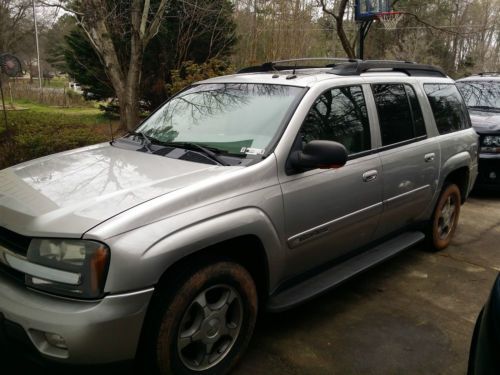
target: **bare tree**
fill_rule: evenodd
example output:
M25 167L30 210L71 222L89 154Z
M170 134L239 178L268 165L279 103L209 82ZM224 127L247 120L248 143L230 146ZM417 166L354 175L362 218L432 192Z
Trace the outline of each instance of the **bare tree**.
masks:
M335 0L331 1L325 0L318 0L320 6L321 6L324 13L329 15L335 20L336 32L341 42L343 48L345 52L349 58L356 58L356 54L355 49L356 40L350 41L344 28L344 24L346 13L347 6L349 5L349 0Z
M13 49L26 34L32 30L26 23L26 18L30 16L31 4L30 0L0 0L0 52L18 52Z
M114 1L102 0L83 0L75 2L41 2L47 6L58 6L74 15L78 23L84 31L104 66L105 71L116 93L120 106L121 125L130 131L136 128L139 118L139 92L144 53L152 38L157 34L164 17L168 2L167 0L161 0L151 3L151 0ZM127 53L125 57L120 53L116 45L117 41L123 44L124 40L128 40Z

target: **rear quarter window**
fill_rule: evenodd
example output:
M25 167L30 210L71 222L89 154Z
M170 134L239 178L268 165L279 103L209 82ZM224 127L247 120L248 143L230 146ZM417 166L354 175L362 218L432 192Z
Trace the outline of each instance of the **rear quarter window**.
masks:
M470 127L470 123L469 116L462 97L454 84L424 84L424 88L431 106L437 127L440 134L446 134L465 129Z

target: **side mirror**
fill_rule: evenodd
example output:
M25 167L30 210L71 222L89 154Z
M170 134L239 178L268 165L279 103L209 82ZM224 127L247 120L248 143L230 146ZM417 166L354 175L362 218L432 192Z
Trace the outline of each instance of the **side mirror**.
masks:
M343 167L347 161L348 156L346 148L342 144L333 141L319 140L314 140L305 145L302 151L294 151L290 156L290 161L293 168L300 171L319 168L324 169L333 169Z

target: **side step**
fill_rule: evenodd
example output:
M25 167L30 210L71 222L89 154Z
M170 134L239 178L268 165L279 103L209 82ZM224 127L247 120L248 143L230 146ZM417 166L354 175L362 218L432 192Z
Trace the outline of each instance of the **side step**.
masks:
M313 297L326 291L331 288L339 285L353 276L358 274L389 258L423 240L426 236L421 232L413 231L411 232L406 232L356 256L300 283L271 296L269 299L267 307L269 311L276 312L282 311L304 302Z

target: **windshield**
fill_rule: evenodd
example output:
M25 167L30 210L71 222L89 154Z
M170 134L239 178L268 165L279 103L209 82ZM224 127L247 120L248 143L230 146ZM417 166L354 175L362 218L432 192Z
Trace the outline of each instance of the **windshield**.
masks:
M496 110L500 111L500 81L464 81L462 82L457 82L456 84L464 98L468 107L474 109L475 108L487 110Z
M303 88L288 86L261 84L203 84L191 88L183 92L169 101L144 122L136 131L142 133L151 138L165 143L178 142L194 143L212 147L231 154L244 154L262 155L270 145L278 130L282 124L285 116L292 104L303 92Z

